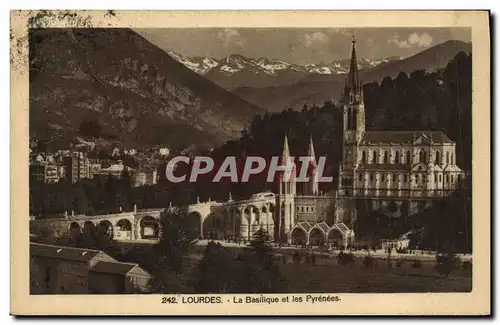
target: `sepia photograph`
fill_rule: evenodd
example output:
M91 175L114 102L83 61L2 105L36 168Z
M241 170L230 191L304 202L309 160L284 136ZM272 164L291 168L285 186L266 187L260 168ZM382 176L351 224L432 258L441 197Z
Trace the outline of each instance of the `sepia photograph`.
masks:
M478 214L473 204L479 199L489 206L489 188L479 197L476 186L478 131L489 141L489 117L482 131L472 126L478 112L489 111L489 101L479 109L475 97L477 57L485 54L470 25L401 24L401 28L361 24L353 11L351 24L316 26L217 26L211 15L213 26L125 26L119 20L130 20L131 11L42 11L11 12L11 18L22 16L26 29L17 35L11 27L11 70L22 69L26 103L25 142L15 143L27 168L17 170L27 181L21 197L27 215L15 215L27 226L15 234L26 243L26 277L22 279L30 297L93 295L89 297L157 296L156 304L249 304L266 306L285 302L296 303L342 303L345 294L407 294L451 293L468 295L480 289L475 279L485 276L482 287L489 291L489 265L477 268L478 253L489 260L489 248L477 247L477 217L487 222L480 232L489 234L489 212ZM489 54L489 29L480 32Z

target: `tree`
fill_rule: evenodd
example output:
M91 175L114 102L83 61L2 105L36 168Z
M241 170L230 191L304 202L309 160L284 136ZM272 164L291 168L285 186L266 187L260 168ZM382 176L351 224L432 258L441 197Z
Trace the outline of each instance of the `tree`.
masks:
M446 252L448 253L441 254L437 254L436 257L436 261L435 270L437 271L446 278L449 276L449 275L453 270L455 266L459 261L455 254L451 252Z
M160 217L160 240L156 247L157 252L166 259L167 267L178 273L181 269L184 257L191 247L195 240L195 238L189 228L189 222L187 208L183 208L169 209L162 213Z
M151 267L153 276L150 286L153 293L176 293L185 291L180 275L186 272L187 265L185 258L195 240L190 231L187 208L178 208L165 210L160 217L160 236L159 241L153 249L155 261Z
M237 259L235 274L237 275L237 279L234 281L237 285L236 292L244 293L260 293L283 292L285 289L285 280L279 269L273 250L267 243L269 237L266 231L261 228L254 235L250 243L250 247L242 254Z
M232 255L228 252L218 243L217 244L212 241L207 244L207 246L203 257L198 266L198 272L199 276L196 284L195 285L195 292L200 293L219 293L232 292L235 284L232 269L235 261Z
M102 227L98 226L98 227L85 231L81 233L77 236L72 238L66 239L59 244L75 247L84 248L102 251L111 256L117 259L122 259L122 252L120 247L117 241L106 233L106 229Z

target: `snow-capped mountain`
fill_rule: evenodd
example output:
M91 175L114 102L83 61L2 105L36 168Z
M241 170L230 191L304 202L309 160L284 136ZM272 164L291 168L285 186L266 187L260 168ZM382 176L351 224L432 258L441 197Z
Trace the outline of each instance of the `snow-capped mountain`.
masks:
M209 57L188 57L172 51L168 51L169 55L190 69L206 77L221 86L227 89L232 89L243 86L258 87L270 86L294 83L315 75L330 75L334 76L348 73L350 63L349 59L336 60L328 63L323 62L311 64L301 65L281 60L263 57L255 58L248 58L238 54L234 54L219 60ZM359 58L358 63L360 69L371 68L392 61L402 59L399 57L377 59Z
M248 58L238 54L234 54L219 60L211 57L188 57L173 51L166 52L175 59L197 73L204 75L213 70L219 70L225 74L230 75L245 69L251 68L256 69L256 72L262 72L271 75L275 74L279 71L286 70L322 74L343 74L348 72L350 60L348 59L336 60L329 63L322 62L315 64L300 65L281 60L260 57L256 59L252 58ZM380 64L401 59L401 57L389 57L391 58L372 59L364 58L358 59L359 69L375 67Z
M166 52L173 58L183 64L187 67L193 71L203 75L211 69L219 64L218 60L208 57L187 57L180 54L172 51Z

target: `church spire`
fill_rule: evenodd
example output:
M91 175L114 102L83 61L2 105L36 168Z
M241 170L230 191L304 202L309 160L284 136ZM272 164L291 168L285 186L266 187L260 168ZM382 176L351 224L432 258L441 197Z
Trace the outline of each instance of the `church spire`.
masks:
M317 165L312 137L313 136L310 136L310 140L308 152L308 157L311 157L312 159L309 166L308 171L309 181L306 185L305 183L306 189L305 194L312 195L317 195L318 193L318 180Z
M348 80L349 83L348 86L350 89L357 90L359 86L358 67L356 54L356 50L355 46L356 42L355 38L353 35L352 46L352 51L351 55L350 68Z
M286 159L291 156L290 155L289 149L288 142L287 134L285 133L284 139L284 143L282 155L282 159Z
M310 140L308 152L308 157L312 157L315 158L314 146L313 143L312 136L310 136Z
M350 63L350 67L348 77L346 80L345 90L344 90L347 101L352 103L361 100L361 88L359 80L358 68L356 52L356 45L355 47L356 41L353 35L352 46L352 50Z

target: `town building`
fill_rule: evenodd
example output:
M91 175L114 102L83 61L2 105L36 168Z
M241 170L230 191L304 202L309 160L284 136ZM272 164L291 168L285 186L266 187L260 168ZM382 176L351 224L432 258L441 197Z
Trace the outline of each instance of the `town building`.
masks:
M118 179L121 178L125 170L128 172L131 177L135 173L135 169L128 167L124 165L122 160L118 160L116 163L112 163L109 167L99 169L95 174L96 176L103 177L108 177L109 175L113 177Z
M46 183L55 183L59 182L60 178L59 172L59 168L56 164L52 164L45 162L35 161L29 165L29 170L30 180L35 181Z
M70 152L69 154L62 157L62 163L64 167L65 171L65 177L73 183L75 183L85 178L92 178L90 171L90 161L83 152Z
M88 249L43 244L30 242L30 294L115 294L148 292L151 275L135 263L126 263L118 261L101 251Z
M148 185L153 185L157 183L157 173L156 169L143 169L145 170L140 170L135 172L134 182L134 186L136 187Z

